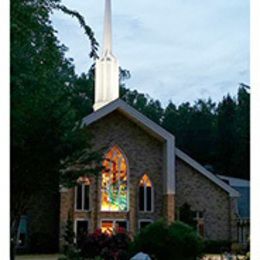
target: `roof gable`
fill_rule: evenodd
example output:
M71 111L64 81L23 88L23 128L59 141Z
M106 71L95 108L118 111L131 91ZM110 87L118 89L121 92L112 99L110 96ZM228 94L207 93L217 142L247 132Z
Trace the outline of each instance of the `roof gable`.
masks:
M99 120L100 119L116 110L120 111L123 114L131 120L136 123L145 130L161 140L165 140L174 139L175 137L170 133L147 117L142 114L138 111L127 104L127 103L120 99L118 99L114 101L96 111L89 115L84 118L83 119L82 126L86 125L86 126L91 124Z
M163 182L163 186L165 194L175 194L175 137L170 133L154 122L127 104L123 101L119 99L114 101L94 112L88 116L84 118L83 117L82 126L87 126L95 122L116 110L117 110L123 114L128 118L134 122L139 126L152 135L160 140L164 142L165 156L165 166L163 171L165 176L165 181Z
M97 121L116 110L120 111L123 114L131 120L136 123L142 128L160 140L166 141L167 145L167 154L168 152L167 161L167 169L168 175L170 182L175 182L175 155L177 156L188 164L193 168L224 190L232 197L240 197L239 192L234 189L193 159L179 149L175 147L175 137L170 133L166 130L145 116L122 100L117 98L116 100L103 107L89 115L84 118L83 117L82 126L87 126ZM169 183L166 184L169 185Z

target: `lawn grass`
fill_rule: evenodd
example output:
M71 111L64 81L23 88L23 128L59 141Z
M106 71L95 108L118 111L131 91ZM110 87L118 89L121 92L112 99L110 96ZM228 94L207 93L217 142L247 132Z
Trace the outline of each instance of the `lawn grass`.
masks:
M24 255L16 256L15 260L59 260L57 259L63 255L57 254L53 255L53 254L51 255ZM212 254L207 254L207 258L205 259L220 259L220 255ZM244 259L244 257L243 256L239 256L239 259Z
M62 256L58 254L53 255L53 254L51 255L24 255L16 256L15 260L56 260L60 257Z

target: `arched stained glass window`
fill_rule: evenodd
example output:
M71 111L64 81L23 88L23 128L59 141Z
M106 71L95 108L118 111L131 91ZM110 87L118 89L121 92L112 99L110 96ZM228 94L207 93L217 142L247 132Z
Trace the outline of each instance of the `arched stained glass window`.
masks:
M127 164L126 159L118 147L115 146L108 152L103 163L104 168L102 175L102 179L101 202L101 211L127 211L128 207L128 198L127 175Z
M139 186L139 209L140 211L151 212L152 210L153 196L152 183L149 178L146 174L144 174L140 181Z

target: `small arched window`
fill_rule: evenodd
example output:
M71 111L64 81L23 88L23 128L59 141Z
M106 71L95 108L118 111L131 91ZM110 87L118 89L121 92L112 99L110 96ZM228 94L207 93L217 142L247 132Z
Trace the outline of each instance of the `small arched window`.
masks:
M141 179L139 185L139 210L142 211L147 212L151 212L153 207L153 188L152 183L147 175L145 173Z
M75 206L76 210L84 211L88 211L90 208L90 182L88 178L87 177L83 177L78 179L77 185L75 189Z
M107 154L103 163L104 169L102 175L101 201L101 211L127 211L128 207L128 198L127 175L127 165L126 158L118 147L114 146Z

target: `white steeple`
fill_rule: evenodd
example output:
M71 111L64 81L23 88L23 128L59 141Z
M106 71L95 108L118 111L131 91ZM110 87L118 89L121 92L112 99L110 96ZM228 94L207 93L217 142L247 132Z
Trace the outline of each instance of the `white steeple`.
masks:
M112 26L111 9L111 0L105 0L105 9L104 26L104 37L103 54L104 56L106 52L111 53L112 53Z
M102 107L116 99L119 98L119 65L117 59L113 56L112 51L112 30L111 7L111 0L106 0L105 7L104 30L104 42L102 56L96 61L95 72L95 99L94 110L97 110Z

